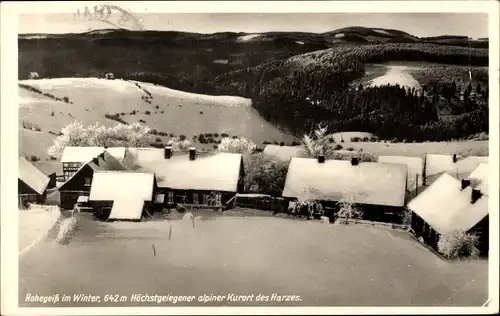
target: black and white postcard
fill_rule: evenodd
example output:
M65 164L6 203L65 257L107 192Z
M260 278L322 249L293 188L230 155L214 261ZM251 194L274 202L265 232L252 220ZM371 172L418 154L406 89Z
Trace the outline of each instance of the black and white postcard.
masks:
M498 211L499 3L495 1L298 1L96 2L30 2L2 3L1 126L2 147L2 315L163 314L228 314L498 313Z

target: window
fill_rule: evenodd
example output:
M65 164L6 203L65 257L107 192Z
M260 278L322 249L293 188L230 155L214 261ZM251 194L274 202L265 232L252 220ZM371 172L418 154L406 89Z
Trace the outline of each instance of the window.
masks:
M168 203L174 203L174 193L173 191L169 191L167 194Z
M209 205L210 203L210 195L208 194L204 194L203 197L203 204L205 205Z
M84 180L84 186L91 186L91 178L89 177L85 177Z
M217 205L221 205L221 194L219 193L218 192L215 196L215 204Z
M164 203L164 199L165 195L163 194L157 194L156 199L156 203Z
M193 193L193 204L199 204L199 198L198 193Z

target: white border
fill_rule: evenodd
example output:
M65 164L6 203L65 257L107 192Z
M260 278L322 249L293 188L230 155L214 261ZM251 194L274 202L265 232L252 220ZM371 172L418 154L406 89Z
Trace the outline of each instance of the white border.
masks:
M113 315L170 314L283 314L390 314L394 313L407 314L467 314L471 313L486 314L498 312L499 267L498 246L498 223L499 195L490 194L490 237L491 251L489 259L489 287L490 301L488 307L427 307L423 308L413 307L229 307L163 307L49 308L17 308L18 278L17 215L15 174L17 169L17 117L18 113L17 100L17 18L20 13L71 13L83 6L96 4L87 2L2 2L1 7L1 126L1 241L1 293L2 315L37 315L41 314L64 315L105 314ZM490 97L490 149L490 182L491 192L499 192L498 170L499 160L499 110L499 2L493 1L324 1L254 1L140 2L107 2L122 6L138 13L154 12L159 13L198 13L209 12L254 13L279 12L283 13L354 12L360 13L417 12L489 13L490 67L489 79Z

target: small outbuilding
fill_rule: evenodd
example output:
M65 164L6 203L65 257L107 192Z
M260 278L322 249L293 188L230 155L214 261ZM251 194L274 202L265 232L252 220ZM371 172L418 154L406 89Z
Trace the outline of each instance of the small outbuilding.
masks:
M156 186L154 174L124 171L100 171L95 173L90 191L89 202L93 209L96 216L104 220L123 220L140 221L146 212L153 199L153 194Z
M44 204L46 197L46 191L50 182L50 178L47 176L24 157L20 156L18 159L18 207L23 208L27 207L29 203Z

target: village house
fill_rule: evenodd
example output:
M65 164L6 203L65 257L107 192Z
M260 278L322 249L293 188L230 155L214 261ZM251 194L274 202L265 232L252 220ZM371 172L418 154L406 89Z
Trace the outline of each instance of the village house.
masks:
M59 187L61 208L64 209L73 209L80 196L89 196L94 173L98 171L107 170L123 170L125 169L117 159L112 156L109 152L105 151L91 158L90 162L84 164L65 182Z
M148 213L148 208L152 202L154 191L156 186L154 174L125 171L99 171L94 174L89 197L89 203L93 209L95 215L102 220L123 220L140 221L144 215Z
M368 162L359 162L359 158L353 157L350 161L344 160L327 160L321 154L317 159L309 158L292 158L289 167L282 196L290 202L295 201L303 196L321 202L326 211L325 215L329 217L334 218L339 206L338 202L344 201L354 204L363 210L365 220L397 222L401 221L400 215L404 209L405 203L405 195L407 180L407 169L405 165Z
M39 169L41 171L47 176L49 177L50 181L48 185L48 189L54 188L56 187L58 182L61 182L63 176L62 165L60 162L56 161L36 161L38 162L33 162L33 165Z
M169 208L178 205L188 208L192 207L221 209L233 206L227 203L233 201L236 193L243 191L243 179L244 175L243 160L241 154L225 153L197 153L195 148L190 148L188 153L182 152L174 152L171 147L166 146L163 151L163 156L161 160L142 161L136 170L140 172L151 172L155 174L158 187L155 194L155 203L157 208Z
M20 156L18 159L18 207L23 208L27 207L29 203L44 204L46 197L46 191L50 181L49 177L43 173L24 157Z
M444 172L440 177L414 199L408 203L408 207L412 212L411 227L415 235L422 238L425 243L438 251L438 243L441 235L455 232L474 233L479 236L479 249L483 255L487 254L489 245L488 241L489 227L488 204L488 197L487 192L480 191L481 185L479 182L475 187L471 186L471 180L467 179L459 180Z
M405 165L407 168L407 190L410 195L415 193L418 188L422 186L423 182L423 159L419 157L397 156L379 156L377 161L380 163L384 163Z
M62 167L63 169L64 181L66 181L70 178L85 164L89 162L94 158L105 151L105 150L121 163L125 159L125 155L126 147L117 147L109 148L93 146L69 146L65 147L61 159Z
M451 175L457 179L461 179L467 177L481 162L488 163L488 156L474 156L462 157L456 154L451 155L435 154L427 154L424 163L424 173L423 177L424 181L423 186L429 186L444 173Z

